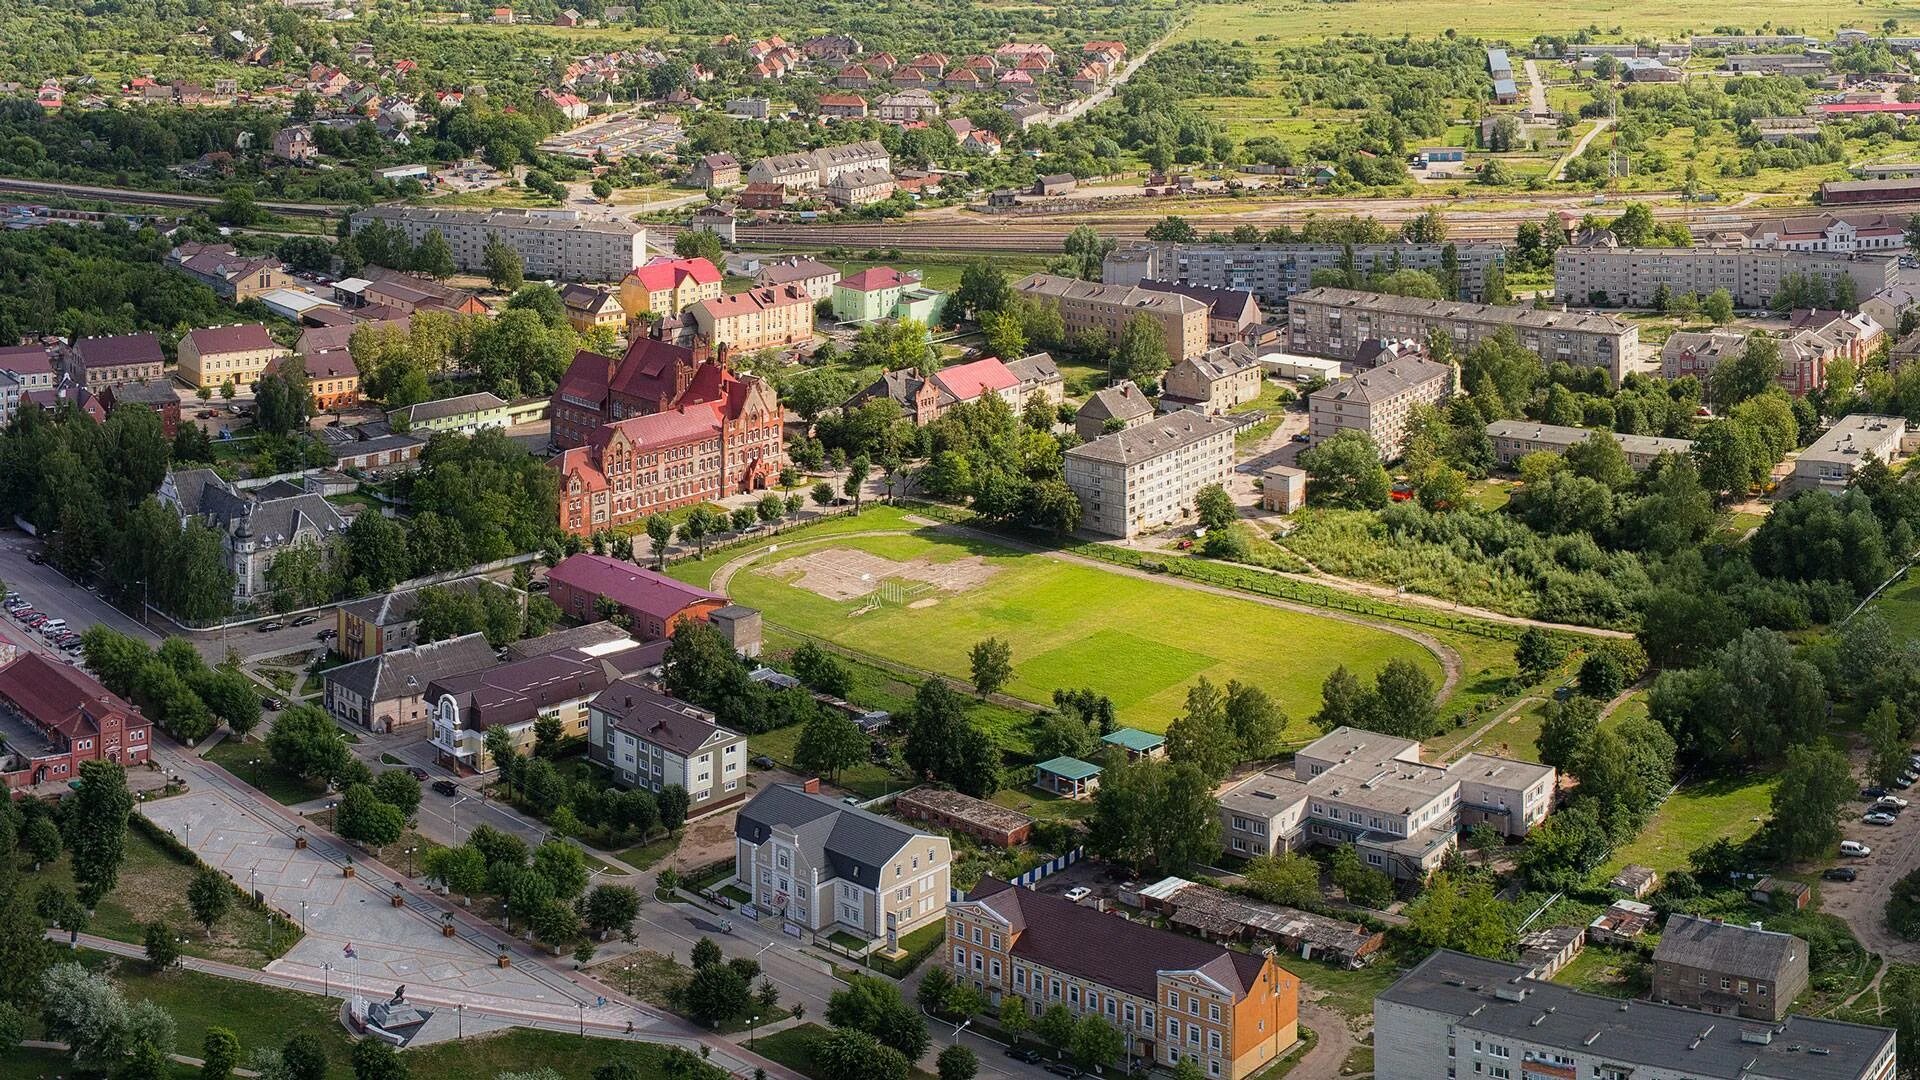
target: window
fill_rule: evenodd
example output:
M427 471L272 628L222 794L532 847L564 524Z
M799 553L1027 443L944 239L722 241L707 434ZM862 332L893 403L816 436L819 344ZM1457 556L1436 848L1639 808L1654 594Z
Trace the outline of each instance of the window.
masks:
M1198 1016L1200 1013L1200 998L1196 995L1189 995L1188 1004L1188 1010L1191 1015Z
M1179 1005L1179 997L1177 991L1169 990L1167 996L1167 1004L1170 1008L1177 1009Z
M1221 1066L1220 1062L1217 1058L1209 1060L1209 1074L1216 1077L1221 1075Z
M1001 949L1001 940L999 934L994 933L990 935L990 947L996 951Z
M1208 1019L1218 1023L1221 1019L1221 1010L1218 1003L1210 1003L1208 1009Z
M1719 988L1723 991L1730 989L1731 981L1729 977L1722 977L1719 981Z
M983 936L981 928L976 924L971 930L972 939L973 943L978 944L982 943Z
M1220 1051L1222 1047L1221 1042L1221 1034L1217 1031L1209 1031L1208 1036L1208 1046L1209 1050L1216 1053Z
M1070 1004L1078 1005L1080 1001L1080 994L1078 986L1069 986L1067 992L1067 997Z
M956 967L963 968L966 966L966 949L956 946L954 949L954 963Z
M1180 1024L1177 1019L1169 1018L1167 1022L1167 1034L1172 1039L1177 1040L1180 1033Z
M1189 1024L1187 1042L1193 1045L1199 1045L1200 1041L1200 1030L1197 1024Z
M1124 1022L1129 1025L1133 1025L1136 1018L1134 1005L1129 1003L1124 1006L1123 1013Z
M1000 960L996 958L990 962L990 974L997 980L1002 976L1002 965Z

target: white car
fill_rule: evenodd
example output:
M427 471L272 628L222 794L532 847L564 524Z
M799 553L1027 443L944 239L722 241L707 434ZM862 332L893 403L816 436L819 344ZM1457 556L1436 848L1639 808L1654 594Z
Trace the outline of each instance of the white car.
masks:
M1085 899L1091 895L1091 889L1084 886L1076 886L1066 891L1064 894L1065 899L1076 903Z
M1862 819L1863 823L1881 826L1890 826L1896 823L1896 817L1892 814L1884 812L1871 812L1864 815Z
M1897 796L1887 795L1881 797L1875 802L1875 806L1903 809L1909 806L1909 801Z
M1853 840L1842 840L1839 846L1839 853L1844 856L1867 857L1872 854L1872 849L1869 845Z

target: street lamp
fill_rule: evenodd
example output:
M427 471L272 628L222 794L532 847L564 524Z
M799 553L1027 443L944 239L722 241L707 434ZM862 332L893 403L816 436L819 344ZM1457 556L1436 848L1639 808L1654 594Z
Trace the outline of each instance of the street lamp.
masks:
M457 1013L457 1038L463 1038L464 1003L457 1003L456 1007Z
M584 1012L586 1007L584 1003L580 1002L576 1002L579 1018L579 1033L584 1038Z
M255 885L255 878L257 867L249 866L249 895L257 900L258 894Z
M323 975L323 998L330 997L330 977L331 963L322 963Z
M749 1049L753 1049L755 1030L760 1018L756 1015L751 1018L750 1022Z
M307 929L307 909L308 903L306 899L301 899L301 927L303 934Z
M413 857L416 850L416 846L410 846L405 849L408 859L408 878L410 879L414 876L413 867Z

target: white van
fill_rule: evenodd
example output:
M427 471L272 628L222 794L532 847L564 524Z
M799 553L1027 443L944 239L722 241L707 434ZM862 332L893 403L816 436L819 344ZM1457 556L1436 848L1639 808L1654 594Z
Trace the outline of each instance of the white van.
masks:
M1840 855L1859 857L1871 856L1872 848L1866 844L1851 840L1842 840L1839 846Z

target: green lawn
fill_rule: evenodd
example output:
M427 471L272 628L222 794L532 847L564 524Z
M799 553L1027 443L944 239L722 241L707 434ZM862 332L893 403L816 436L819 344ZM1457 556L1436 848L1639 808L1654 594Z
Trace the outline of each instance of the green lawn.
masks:
M827 1033L828 1029L816 1023L808 1022L771 1034L758 1037L752 1044L752 1049L759 1054L815 1080L839 1080L834 1076L814 1067L810 1052L810 1045L813 1040ZM931 1080L931 1075L917 1068L909 1071L910 1080Z
M1638 996L1647 989L1648 972L1644 962L1639 962L1632 952L1601 947L1587 947L1553 977L1553 981L1582 990L1611 997L1630 998Z
M661 859L670 854L677 848L683 834L678 831L656 838L615 853L618 859L637 870L645 870L650 868Z
M1537 743L1544 717L1546 702L1538 701L1528 705L1496 724L1470 746L1469 751L1538 762Z
M1769 801L1778 777L1749 775L1686 786L1668 798L1633 842L1616 850L1612 859L1594 875L1603 881L1628 863L1643 864L1664 873L1686 866L1688 853L1722 837L1739 843L1754 834L1770 811Z
M114 966L113 976L131 1000L148 999L167 1009L177 1024L180 1051L197 1057L208 1027L220 1026L232 1031L243 1046L242 1061L255 1047L280 1046L293 1034L315 1034L325 1046L333 1066L328 1076L347 1076L351 1043L336 1017L341 1000L251 984L180 970L155 975L139 962L117 960L90 953L89 960Z
M513 1029L488 1036L438 1044L409 1051L406 1055L412 1080L488 1080L503 1071L527 1071L542 1067L554 1070L565 1080L588 1080L597 1067L620 1060L631 1063L642 1077L682 1076L689 1080L723 1080L725 1075L718 1067L703 1065L697 1070L675 1073L667 1067L669 1048L647 1043L590 1037L543 1030Z
M1187 688L1203 674L1219 685L1235 678L1267 689L1295 721L1289 736L1305 735L1306 718L1318 708L1320 684L1341 663L1367 680L1392 658L1410 658L1438 679L1438 660L1418 644L1378 630L1018 552L989 542L917 533L821 541L815 536L783 537L778 551L733 576L729 589L736 601L762 609L770 625L786 626L851 648L965 679L970 669L968 653L974 642L996 635L1013 645L1014 676L1005 691L1038 703L1050 700L1053 689L1089 684L1113 698L1122 722L1159 732L1182 710ZM977 558L992 576L968 592L928 590L912 593L911 602L930 606L887 606L856 616L857 601L834 600L790 583L801 572L795 556L837 549L854 549L897 562L920 561L936 565ZM1314 648L1279 658L1274 646L1288 641L1312 641ZM883 517L862 515L865 529L888 528Z
M601 979L632 996L660 1008L675 1012L681 1011L674 1001L675 994L693 979L693 969L668 955L648 950L642 950L595 966L594 972ZM777 1022L790 1015L788 1011L777 1007L769 1013L755 1005L749 1013L718 1027L722 1035L747 1031L751 1025L751 1016L758 1016L762 1024ZM760 980L756 978L753 984L757 988Z
M195 868L177 859L136 830L128 830L124 857L114 889L103 898L85 928L86 932L119 941L142 945L147 923L161 920L187 939L181 950L190 955L251 967L263 967L299 937L298 929L280 920L271 928L277 947L270 949L268 916L245 905L236 897L227 914L215 923L211 934L194 920L184 898ZM71 893L73 889L70 856L63 854L57 861L26 875L36 889L41 881Z
M1375 997L1398 979L1403 972L1383 956L1375 957L1373 963L1356 971L1318 963L1293 961L1286 965L1302 980L1301 995L1303 1000L1320 1003L1351 1017L1371 1017Z
M1874 601L1872 607L1884 617L1897 636L1905 638L1920 637L1920 576L1909 575L1906 579L1890 587Z
M203 759L218 765L276 801L286 805L295 805L313 800L326 794L325 784L308 780L283 771L270 757L263 743L236 739L230 737L206 752Z

